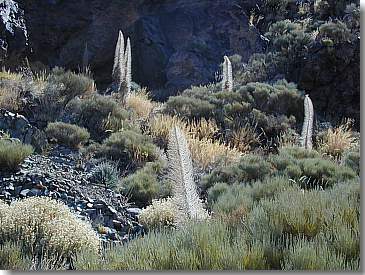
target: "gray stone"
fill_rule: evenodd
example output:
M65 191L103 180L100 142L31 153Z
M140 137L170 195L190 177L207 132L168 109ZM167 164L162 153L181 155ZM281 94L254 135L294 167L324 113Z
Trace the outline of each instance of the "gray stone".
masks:
M27 197L30 191L29 189L25 189L20 192L20 196L25 197Z
M9 134L11 138L19 139L22 143L31 144L38 151L42 151L47 144L46 138L42 132L36 128L31 125L27 119L23 116L18 114L14 114L4 109L0 109L0 129L1 129Z
M142 210L139 208L128 208L126 209L128 213L134 216L138 216L141 212Z

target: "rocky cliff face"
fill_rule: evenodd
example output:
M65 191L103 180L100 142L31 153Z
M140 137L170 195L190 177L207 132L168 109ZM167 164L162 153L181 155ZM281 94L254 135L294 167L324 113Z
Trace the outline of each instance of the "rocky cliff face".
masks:
M24 25L29 34L29 46L23 48L31 61L38 61L51 66L63 66L67 68L76 68L80 66L86 42L88 46L90 63L96 79L100 84L109 83L114 50L119 28L126 34L131 37L133 61L133 78L136 82L154 89L164 88L175 89L185 88L193 84L201 84L212 81L224 54L239 53L246 61L252 53L263 51L264 44L255 28L249 26L247 17L240 6L236 5L236 0L205 1L177 0L82 0L78 1L70 0L40 0L36 1L18 0L5 0L17 7L16 11L23 19Z
M28 44L28 34L24 18L24 11L19 7L18 3L12 0L1 0L0 3L0 62L2 62L6 59L10 60L15 58L15 59L23 55L25 51Z

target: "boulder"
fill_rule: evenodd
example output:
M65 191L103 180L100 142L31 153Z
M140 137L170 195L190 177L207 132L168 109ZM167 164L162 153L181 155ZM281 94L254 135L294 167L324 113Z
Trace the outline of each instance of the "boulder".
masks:
M36 151L42 151L47 144L47 140L44 134L38 129L29 124L29 121L22 115L13 113L8 111L4 109L0 109L0 130L4 132L9 134L11 138L19 139L23 143L32 145Z

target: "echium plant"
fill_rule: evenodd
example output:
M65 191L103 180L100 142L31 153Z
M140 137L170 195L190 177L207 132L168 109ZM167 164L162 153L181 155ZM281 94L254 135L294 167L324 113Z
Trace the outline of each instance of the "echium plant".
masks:
M175 220L176 226L183 226L187 221L192 220L199 221L207 219L209 216L203 206L203 202L200 200L196 185L193 180L193 166L187 141L181 129L176 125L170 132L168 148L167 152L169 161L169 179L171 180L173 188L173 202L177 210Z
M121 30L119 34L115 50L114 61L112 73L112 77L114 82L116 83L118 92L121 93L123 98L124 98L130 93L132 76L131 73L131 49L130 38L127 38L126 49L124 42L124 36Z
M304 119L302 131L301 136L301 147L305 148L306 149L312 149L312 136L313 128L314 110L312 102L308 95L305 95L304 104Z
M233 80L232 69L232 65L228 57L226 56L224 56L223 68L222 87L222 91L227 90L230 92L232 91L233 87Z

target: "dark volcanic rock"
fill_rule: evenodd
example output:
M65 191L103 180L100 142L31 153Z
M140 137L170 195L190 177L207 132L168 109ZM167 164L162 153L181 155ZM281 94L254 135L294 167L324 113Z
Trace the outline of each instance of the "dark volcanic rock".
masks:
M125 34L131 37L132 47L133 79L137 82L152 88L184 88L193 84L202 84L213 80L214 74L225 55L237 53L243 56L243 60L247 60L252 53L262 51L264 44L255 28L250 28L247 17L241 8L237 5L235 0L213 1L172 0L166 1L136 0L132 1L128 0L111 1L97 0L32 1L18 0L20 6L24 9L27 27L29 31L31 49L30 58L34 61L39 61L52 66L58 65L70 68L76 68L81 64L85 43L87 42L91 66L99 83L109 83L114 51L118 30L122 29Z
M24 14L23 10L19 7L17 2L12 0L2 0L0 3L0 62L7 58L9 62L17 56L21 56L23 52L25 52L27 44L27 31L24 19Z
M4 109L0 109L0 130L4 131L4 132L9 134L11 138L15 138L21 141L26 144L31 144L38 151L43 150L47 144L46 136L38 129L29 124L29 122L24 116L10 112Z

